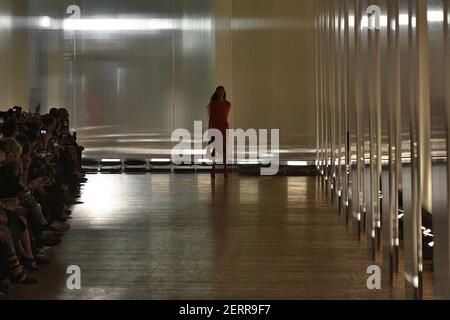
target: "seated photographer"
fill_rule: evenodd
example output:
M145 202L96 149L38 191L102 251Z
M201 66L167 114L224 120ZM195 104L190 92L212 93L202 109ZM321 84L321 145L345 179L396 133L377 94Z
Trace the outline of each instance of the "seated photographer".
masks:
M52 118L44 117L43 122L44 127L41 130L37 143L34 143L35 147L34 157L26 156L24 162L26 169L25 180L24 182L34 186L34 195L42 207L44 215L53 226L49 231L67 231L69 226L63 223L68 219L66 212L62 189L58 181L58 168L57 164L59 155L59 151L54 145L56 141L52 134L54 124ZM31 141L26 137L20 137L26 150L31 145Z
M58 115L56 129L57 135L60 137L61 147L60 151L61 161L62 178L64 182L69 188L72 193L78 193L77 185L81 182L87 181L81 171L81 154L84 148L79 146L77 143L77 139L76 134L71 135L69 129L69 121L70 123L69 115L66 109L62 108L58 110Z
M50 182L44 177L35 177L35 176L30 179L30 168L34 160L31 153L31 147L32 145L30 140L27 136L23 135L19 135L16 140L21 144L22 148L22 153L21 157L22 165L22 174L21 183L33 192L34 197L40 205L44 216L49 223L52 216L47 207L47 203L49 195L47 193L46 187ZM44 231L49 231L53 229L52 227L48 228L49 224L44 224Z

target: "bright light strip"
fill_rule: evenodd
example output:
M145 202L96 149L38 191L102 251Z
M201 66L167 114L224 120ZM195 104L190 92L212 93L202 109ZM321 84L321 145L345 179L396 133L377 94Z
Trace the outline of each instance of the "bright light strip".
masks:
M0 16L0 27L3 28L11 28L12 26L12 18L9 16Z
M119 159L102 159L101 162L105 162L116 163L121 163L121 160Z
M402 26L408 26L409 24L409 15L407 14L399 14L399 25ZM417 26L416 25L416 19L415 17L411 17L413 18L411 19L413 27Z
M241 160L237 162L239 166L240 165L259 165L259 161L255 160Z
M39 26L42 28L50 28L52 25L52 19L50 17L46 16L43 16L39 18Z
M155 163L171 163L171 159L167 158L154 158L150 160L152 161L150 162Z
M172 30L174 27L174 22L170 19L151 19L147 20L143 19L118 19L97 18L93 19L67 19L63 21L63 30L82 31L136 31L143 30L141 31L152 30Z
M443 11L428 11L428 22L441 22L444 20ZM409 14L399 14L399 26L409 26ZM365 15L361 19L361 28L369 28L369 17ZM381 27L387 28L389 23L387 15L382 15L380 21ZM349 27L355 28L355 16L350 14L349 19ZM416 27L416 17L411 17L412 27Z
M306 161L288 161L287 164L287 166L296 166L303 167L308 166L308 162Z
M120 143L151 143L168 142L172 142L172 140L170 139L118 139L117 142ZM84 139L85 142L88 139ZM96 139L94 140L93 138L93 141L96 141Z
M444 20L444 13L442 9L442 11L438 10L429 10L427 13L427 18L428 22L443 22Z
M108 18L92 18L90 19L69 19L63 20L62 27L63 30L72 31L148 31L171 30L177 29L184 30L193 30L208 31L212 30L212 19L182 19L180 20L155 18L147 19Z

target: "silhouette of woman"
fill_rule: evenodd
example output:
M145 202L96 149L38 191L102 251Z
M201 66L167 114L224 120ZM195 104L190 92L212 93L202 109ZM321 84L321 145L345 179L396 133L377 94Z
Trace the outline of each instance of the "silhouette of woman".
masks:
M229 127L228 120L231 108L231 104L226 98L226 92L224 86L219 86L212 97L210 103L207 108L208 108L209 120L209 129L216 129L222 132L223 140L223 152L224 174L225 178L228 178L227 159L227 136L226 132ZM212 168L211 177L215 179L216 169L216 162L214 162ZM214 158L216 150L213 150L212 155ZM210 142L211 144L214 140L214 137Z

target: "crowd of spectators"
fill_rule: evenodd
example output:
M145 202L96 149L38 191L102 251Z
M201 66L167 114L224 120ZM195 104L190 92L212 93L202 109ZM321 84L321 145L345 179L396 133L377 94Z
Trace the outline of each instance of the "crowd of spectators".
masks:
M23 285L32 285L39 282L33 274L41 267L49 264L48 254L52 247L59 245L63 236L70 228L68 221L71 217L70 207L79 201L81 186L86 180L81 168L81 155L84 148L77 144L76 133L71 133L69 127L69 114L67 110L53 108L46 114L41 114L39 104L33 112L24 112L21 107L15 107L5 112L0 113L0 300L8 298L8 290L12 283Z

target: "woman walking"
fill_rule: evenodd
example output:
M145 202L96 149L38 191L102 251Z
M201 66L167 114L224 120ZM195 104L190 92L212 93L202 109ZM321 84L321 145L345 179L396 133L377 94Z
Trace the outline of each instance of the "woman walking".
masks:
M229 124L228 120L231 109L231 103L227 100L226 95L226 91L223 86L219 86L216 90L211 99L211 101L207 108L208 108L209 120L209 129L214 129L218 130L222 133L223 139L223 154L222 154L224 166L224 174L225 178L228 178L227 159L227 135L226 133L229 128ZM214 180L216 172L216 163L214 160L212 168L211 176ZM215 157L216 150L212 150L212 156ZM214 141L213 139L211 143Z

